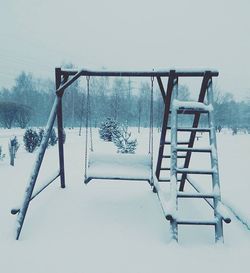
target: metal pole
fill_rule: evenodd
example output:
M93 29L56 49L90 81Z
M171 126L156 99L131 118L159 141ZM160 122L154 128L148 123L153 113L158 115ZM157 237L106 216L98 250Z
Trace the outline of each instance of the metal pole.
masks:
M63 129L63 125L62 106L62 100L63 92L58 94L57 95L58 99L57 118L58 139L58 144L59 158L60 174L61 188L65 188L65 179L64 160L63 140L63 133L64 135ZM60 68L56 68L55 73L56 89L58 90L61 84L61 70Z
M58 97L56 97L45 129L45 133L40 146L32 173L26 188L22 205L20 209L20 211L17 217L16 238L16 240L18 240L21 232L24 221L28 208L32 195L33 191L37 178L47 146L48 146L48 142L49 138L55 119L57 111L59 101Z

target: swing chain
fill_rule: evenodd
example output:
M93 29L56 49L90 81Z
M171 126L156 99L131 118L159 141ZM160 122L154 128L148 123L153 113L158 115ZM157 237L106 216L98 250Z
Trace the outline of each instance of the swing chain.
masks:
M150 132L149 137L149 154L152 154L153 152L153 97L154 81L154 76L152 76L151 79L151 87L150 104L150 123L149 128Z
M86 103L87 101L86 109L87 111L86 115L85 132L85 164L84 177L85 181L87 179L88 155L88 135L89 119L89 113L90 107L89 98L90 100L89 88L90 76L86 76L87 84L87 94Z
M151 179L150 183L152 187L154 184L153 167L153 159L154 161L153 154L153 140L154 142L153 135L153 104L154 96L153 98L154 86L154 76L152 76L151 79L151 86L150 103L150 118L149 141L149 153L151 157Z

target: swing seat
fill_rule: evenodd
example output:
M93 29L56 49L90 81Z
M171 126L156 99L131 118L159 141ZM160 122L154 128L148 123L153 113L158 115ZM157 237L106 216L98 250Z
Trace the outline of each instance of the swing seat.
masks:
M150 184L152 171L151 168L151 155L123 154L110 154L96 153L90 152L89 157L87 175L85 182L86 184L93 179L112 180L125 180L148 181Z

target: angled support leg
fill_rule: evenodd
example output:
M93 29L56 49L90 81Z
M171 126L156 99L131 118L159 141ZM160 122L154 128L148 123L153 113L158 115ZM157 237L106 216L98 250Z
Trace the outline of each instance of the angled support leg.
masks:
M56 97L50 114L48 122L45 129L45 133L41 143L35 164L25 191L23 202L19 213L17 217L16 238L16 240L18 240L22 229L25 218L27 212L34 188L38 175L46 149L48 145L49 136L50 136L53 125L56 117L59 100L58 97Z
M156 169L156 176L158 180L159 178L161 165L162 163L162 157L163 155L165 142L167 130L169 115L171 100L172 93L174 85L174 81L176 77L175 70L171 70L168 82L167 90L165 94L165 92L160 78L158 76L157 78L159 86L160 89L164 100L165 108L164 112L163 123L161 133L160 144L159 148L157 164Z

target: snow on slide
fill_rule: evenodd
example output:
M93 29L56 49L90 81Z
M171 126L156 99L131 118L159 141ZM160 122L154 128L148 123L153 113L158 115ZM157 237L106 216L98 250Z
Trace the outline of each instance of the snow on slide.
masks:
M88 169L87 173L88 177L103 178L108 178L112 179L116 178L125 179L143 179L147 180L151 178L151 159L150 155L125 154L115 154L93 153L89 153L89 160Z

